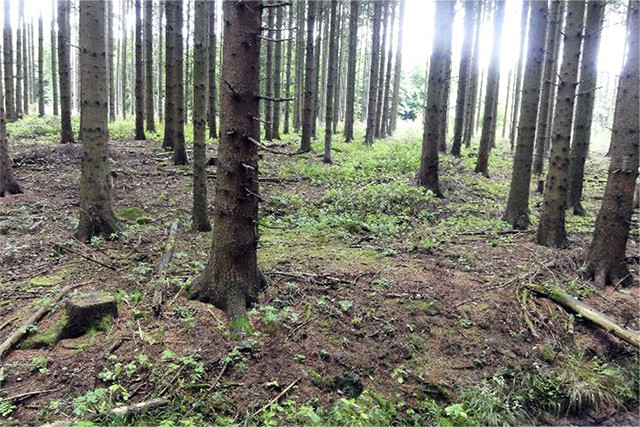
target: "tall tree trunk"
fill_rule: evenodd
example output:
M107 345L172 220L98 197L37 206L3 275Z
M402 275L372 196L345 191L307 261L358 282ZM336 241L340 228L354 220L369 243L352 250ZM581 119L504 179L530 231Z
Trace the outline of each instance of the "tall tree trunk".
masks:
M343 29L342 6L340 2L338 2L337 9L337 24L336 33L335 48L337 51L334 78L335 76L334 92L332 96L333 102L334 103L332 112L333 116L331 126L333 134L337 134L337 128L340 115L342 86L341 86L343 74L342 69L342 65L344 58L344 44Z
M554 66L550 96L550 100L547 123L547 134L545 140L544 153L544 157L548 159L551 147L553 123L555 119L555 114L557 106L557 95L560 79L558 73L560 62L560 58L561 46L564 46L564 40L565 40L563 32L564 24L564 20L566 13L568 0L563 2L561 9L557 26L556 38L558 41L558 46L555 53L556 56ZM544 183L541 183L542 188L544 187ZM538 191L542 193L542 189Z
M16 117L19 119L23 117L23 106L28 104L28 94L27 59L26 55L27 49L27 37L28 35L26 23L24 17L24 0L20 0L18 4L18 23L16 31L16 77L15 90L16 112ZM23 103L23 94L27 94L26 98Z
M121 100L122 114L124 119L126 119L127 113L127 42L126 19L126 14L127 10L126 5L128 0L122 0L121 17L121 24L122 34L121 38L122 42L121 61L122 71L121 76L121 87L122 95Z
M442 109L444 113L440 115L440 124L437 137L438 139L437 144L440 152L445 153L446 151L446 138L448 126L449 103L451 82L452 66L452 38L445 39L445 54L444 73L442 93L441 92L442 100Z
M474 34L474 43L470 66L468 94L466 101L464 127L462 140L466 147L470 147L475 128L476 102L478 95L478 86L480 67L479 63L480 59L479 51L480 47L480 29L482 21L483 10L485 9L485 3L483 2L477 5L474 20L475 25Z
M82 91L81 96L81 123L83 139L83 153L80 183L80 203L79 224L74 236L82 241L88 241L94 236L101 235L110 240L121 228L112 209L112 188L108 155L108 97L105 46L105 11L106 7L105 0L80 1L80 39Z
M158 54L157 56L158 62L157 68L158 72L158 100L157 104L158 112L158 120L162 122L164 121L164 85L165 83L163 77L164 62L163 53L163 32L164 4L165 4L164 0L159 0L158 9L158 27L157 31L158 37L158 46L157 50Z
M505 99L505 103L504 114L502 122L502 128L501 135L502 139L506 138L507 123L511 122L510 121L510 102L512 98L512 89L513 73L514 69L510 67L507 79L507 87Z
M291 38L294 14L294 9L293 5L289 5L288 19L286 25L288 26L287 33L290 40L287 42L286 63L286 68L285 72L286 76L285 94L285 98L288 99L291 97L291 79L292 59L293 41ZM290 106L289 101L286 101L284 112L284 121L283 134L289 134L290 126Z
M57 7L56 9L57 0L52 0L52 10L50 26L51 28L50 40L51 48L51 69L52 91L53 111L53 115L55 116L59 115L59 99L58 84L59 80L57 58L58 56L56 47L57 45L57 37L55 23Z
M633 278L626 264L626 249L632 215L635 184L638 175L639 155L640 104L639 71L640 66L639 51L640 18L639 13L640 6L638 0L630 0L627 18L627 29L628 51L627 61L622 72L618 89L616 107L618 113L613 128L613 145L607 182L601 207L596 220L594 237L589 250L586 263L588 274L594 278L597 286L602 287L608 284L633 284Z
M141 0L135 0L135 17L136 21L135 34L135 102L135 140L146 140L144 129L145 111L145 75L144 77L145 61L143 51L143 35L142 8Z
M208 99L209 97L208 112L209 136L211 138L217 138L216 114L217 116L216 105L216 95L217 91L216 72L217 39L216 28L216 9L217 5L216 1L211 1L209 4L208 18L209 16L209 27L208 76Z
M11 0L4 0L4 34L3 38L4 68L5 100L6 119L11 122L17 119L15 104L14 89L13 77L14 79L13 61L12 33L10 7Z
M338 23L337 14L338 0L330 0L330 16L329 49L328 51L329 55L328 64L326 108L325 117L325 141L323 162L329 164L333 164L331 150L332 128L335 88L337 55Z
M500 45L504 20L504 10L505 4L504 0L497 0L494 18L494 36L491 60L487 74L487 82L486 89L485 106L483 118L482 131L475 172L488 176L488 163L491 146L491 142L496 130L496 117L497 103L499 98L500 64Z
M274 98L278 99L281 98L282 64L282 40L283 10L283 6L276 8L276 15L274 36L275 42L274 62L273 71L273 90ZM279 140L280 138L280 132L281 102L272 102L273 114L272 138Z
M33 16L29 25L29 54L28 69L30 78L29 79L29 88L28 92L29 96L29 103L35 102L36 98L35 83L36 79L34 62L35 60L35 51L34 26ZM29 112L27 103L27 108L25 108L26 113Z
M305 0L297 0L296 19L296 39L295 67L296 73L294 93L295 95L293 123L294 132L300 132L302 125L302 114L304 99L304 78L305 74L303 69L305 65L304 63L305 41Z
M555 119L553 124L551 156L545 185L544 198L536 239L538 244L550 247L561 248L568 246L568 242L565 228L565 215L568 186L570 138L571 134L580 57L583 28L585 1L569 1L564 32L565 42L562 63L559 76L560 82L557 95Z
M313 102L312 112L311 133L312 137L316 140L317 123L319 115L320 95L321 90L320 83L320 78L322 71L322 65L320 61L321 57L322 45L323 40L322 33L323 28L326 24L324 23L325 17L325 10L323 5L319 10L319 15L317 21L317 36L314 53L315 57L314 62L315 62L314 77Z
M373 43L371 35L372 29L370 25L365 25L365 33L362 38L362 50L364 51L363 60L363 65L361 69L360 88L359 92L361 101L360 104L360 110L359 121L366 125L368 118L368 107L370 78L371 58L372 60L371 50ZM371 3L362 3L365 16L369 16L370 11L373 6Z
M547 23L548 7L546 1L526 0L531 3L528 31L528 49L524 71L522 91L522 103L516 149L514 157L510 190L504 220L510 223L514 229L525 229L530 225L529 216L529 194L531 175L532 158L535 140L536 124L540 94L542 70L544 66L545 41Z
M109 86L108 90L109 106L109 122L115 121L116 114L115 107L116 103L115 78L116 71L114 67L114 38L113 17L114 13L113 6L114 0L108 0L107 31L107 64L109 80L108 81Z
M313 93L314 76L315 72L314 51L314 31L316 11L316 2L308 1L306 24L307 36L306 34L304 85L304 93L302 115L302 130L300 151L307 152L311 150L311 144Z
M22 189L13 175L12 162L8 152L8 142L6 126L6 121L4 111L4 93L2 85L2 78L0 78L0 197L4 197L6 195L22 193Z
M184 78L183 73L184 52L183 27L184 23L183 14L183 0L176 0L174 9L175 53L173 60L175 61L174 78L174 95L176 99L174 105L174 127L173 160L175 165L182 165L187 164L187 158L185 144L184 124L185 120Z
M433 45L429 66L428 87L426 104L420 168L418 176L418 184L427 190L432 192L438 197L443 197L439 187L438 168L439 164L438 137L442 114L446 114L442 104L442 95L444 84L448 39L452 39L452 32L455 2L451 1L438 1L436 4Z
M546 142L550 134L549 130L551 126L551 113L553 109L555 81L557 72L560 41L560 35L559 30L561 29L563 10L562 4L564 0L552 0L550 8L550 16L548 28L543 81L540 100L540 106L537 121L537 128L533 167L533 172L538 183L538 192L542 193L544 182L542 178L544 166L544 157Z
M515 95L513 104L512 121L509 138L512 151L513 149L517 131L518 131L517 127L520 109L521 107L520 103L521 95L522 77L524 61L525 41L526 28L529 12L531 8L531 2L524 1L522 7L520 34L520 48L514 87L514 93Z
M61 129L61 138L60 143L70 143L74 142L73 133L71 123L71 75L70 64L71 60L70 53L70 42L71 38L70 23L70 0L58 0L58 52L60 95Z
M165 114L163 148L166 150L173 150L175 142L175 105L176 101L175 92L176 68L175 55L176 33L175 24L175 2L172 0L164 0L166 24L165 29L165 47L166 51L165 58Z
M378 75L380 59L380 31L383 8L383 1L378 1L374 3L374 9L372 27L372 42L369 81L367 121L365 137L365 144L372 145L374 137L376 133L376 124L377 110L376 112L379 79Z
M145 110L146 120L146 131L155 133L154 95L153 48L153 1L144 1L144 42L146 50L145 54L146 76L146 106Z
M205 139L206 129L206 116L208 69L209 56L207 46L210 14L210 8L208 2L196 1L195 5L194 36L193 95L193 130L194 134L193 147L193 202L192 217L194 230L203 232L210 231L211 227L207 215L206 151L206 143Z
M396 48L396 53L393 88L391 104L390 120L388 132L388 135L392 135L395 131L397 127L398 106L399 100L400 87L402 76L402 59L403 37L403 26L405 11L405 0L399 0L399 6L398 29Z
M383 5L382 24L382 38L380 42L379 52L380 50L379 68L377 76L379 81L377 85L376 105L375 109L376 113L375 124L375 138L382 138L381 126L383 111L385 81L386 53L388 28L390 12L390 0L381 0Z
M569 183L570 187L568 206L573 207L575 215L585 215L586 213L581 203L583 186L584 168L590 144L591 128L593 117L595 92L597 87L597 61L599 52L600 38L604 17L606 1L590 1L588 5L585 32L585 37L583 41L583 55L581 63L580 78L578 89L579 94L576 101L576 109L570 158Z
M455 156L460 156L463 134L465 115L465 107L468 107L465 101L468 95L467 90L469 86L469 75L471 70L472 42L474 27L474 19L476 12L477 2L473 0L465 0L464 6L465 10L464 25L464 34L461 57L458 76L458 83L456 101L456 107L454 125L454 136L452 144L451 153Z
M273 42L269 40L266 44L265 80L265 96L268 98L273 98ZM274 106L273 102L265 98L264 103L265 117L264 136L265 140L273 140L273 112ZM273 8L268 8L267 13L267 38L271 40L275 39L274 22L274 13Z
M349 52L347 72L346 97L346 106L344 130L345 142L353 141L354 135L354 120L355 94L357 63L357 42L359 7L359 0L350 0L349 29L348 47Z
M382 108L382 115L380 129L381 137L387 137L389 125L389 115L391 88L391 82L393 46L392 40L395 28L395 14L397 5L397 1L392 1L390 17L391 23L391 28L389 34L386 71L384 90L383 98L384 97Z
M190 55L191 55L190 45L191 39L191 30L192 0L184 0L186 3L186 36L183 37L185 51L183 55L186 61L183 60L184 74L183 92L184 100L184 121L187 121L187 115L190 110L191 104L191 87L192 78L190 69L191 63Z
M38 20L38 89L38 114L40 117L44 116L45 112L44 78L44 42L43 19L41 13Z
M224 27L222 71L221 77L234 91L229 90L221 91L220 143L219 150L218 177L216 181L216 201L214 212L213 241L206 268L192 285L192 298L209 302L226 311L232 333L238 335L249 327L246 318L246 308L256 302L262 276L257 265L258 225L258 148L255 143L260 137L259 122L253 119L259 116L258 98L260 75L261 2L248 0L223 1Z
M328 64L329 52L328 54L329 42L330 16L329 7L325 6L329 3L324 3L322 16L323 16L322 22L323 26L322 49L319 58L322 62L321 67L321 77L319 85L318 96L319 102L316 108L316 116L321 123L325 120L324 116L326 107L326 92L327 82ZM314 136L317 134L314 130Z

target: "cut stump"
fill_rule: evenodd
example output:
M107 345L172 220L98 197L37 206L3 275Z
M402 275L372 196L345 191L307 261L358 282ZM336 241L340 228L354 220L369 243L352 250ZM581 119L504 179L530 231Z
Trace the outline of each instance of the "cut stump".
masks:
M59 335L59 339L79 337L93 327L99 325L102 320L107 317L118 317L117 306L115 298L109 294L101 292L78 295L66 301L66 322Z

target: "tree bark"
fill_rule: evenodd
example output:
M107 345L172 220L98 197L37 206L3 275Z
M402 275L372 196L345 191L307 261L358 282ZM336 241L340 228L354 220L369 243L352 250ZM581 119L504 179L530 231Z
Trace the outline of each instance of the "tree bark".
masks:
M557 95L555 119L553 124L551 156L545 185L544 198L536 239L538 244L550 247L559 248L568 247L568 242L565 227L565 213L567 200L569 163L569 151L580 57L583 28L585 1L569 1L564 32L565 40L562 63L559 77L560 81Z
M627 29L628 51L627 60L620 77L616 105L617 112L613 130L613 144L608 176L601 207L596 220L594 237L589 250L586 263L588 274L593 277L597 286L602 287L609 284L619 284L628 285L634 282L625 261L626 249L633 210L634 194L639 165L640 93L640 61L639 57L640 5L637 0L630 0L627 18Z
M209 138L217 138L216 99L217 86L216 77L216 65L217 45L216 22L216 1L211 1L209 4L208 18L209 16L209 25L208 29L209 33L208 68L208 95L209 99L208 110Z
M491 142L495 135L496 127L496 120L497 104L499 97L500 67L500 45L503 29L505 0L497 0L494 21L494 36L491 60L487 74L487 79L485 105L482 128L482 131L475 172L480 173L488 177L488 163L491 146Z
M225 20L223 44L222 79L230 90L221 91L221 105L219 157L214 214L213 241L207 265L192 285L192 298L211 303L226 311L233 335L241 334L249 327L246 318L246 308L256 302L261 276L257 265L258 223L258 147L255 143L260 137L259 122L253 119L259 115L260 48L261 18L261 1L240 0L222 2Z
M135 140L146 140L144 129L145 111L145 78L144 74L145 66L145 61L143 51L143 34L142 7L141 0L135 0L135 17L136 21L135 34Z
M82 241L89 241L94 236L101 235L110 240L121 229L112 208L112 186L108 156L108 85L106 72L105 37L105 27L106 5L105 0L80 1L80 42L81 60L81 123L83 139L83 153L80 183L80 205L79 224L74 236Z
M44 38L43 23L42 14L40 14L38 21L38 116L43 117L45 113L45 106L44 83Z
M568 206L573 208L574 214L582 216L586 214L581 202L582 196L585 161L589 150L595 98L595 92L597 88L597 61L599 52L600 38L604 17L606 1L592 1L588 3L585 31L585 36L583 42L583 54L580 73L580 82L578 88L578 96L576 102L576 108L571 151L570 156L569 185L570 185Z
M6 195L22 193L22 189L13 175L12 162L8 152L8 141L6 127L6 122L4 110L4 92L2 86L2 80L0 77L0 197L4 197Z
M384 137L388 135L390 108L391 85L393 45L392 41L395 28L395 15L397 3L395 0L392 3L390 16L391 24L387 55L387 61L384 91L384 99L382 107L382 115L380 128L381 137Z
M439 164L438 143L439 128L441 124L441 115L446 113L443 108L442 101L442 95L444 84L448 39L452 38L452 31L455 2L451 1L438 1L436 4L433 45L429 66L428 88L426 104L420 168L418 176L418 184L427 190L432 192L438 197L443 197L439 187L438 168Z
M354 136L354 113L357 60L357 42L359 7L359 0L350 0L349 28L349 36L348 40L349 48L347 73L346 96L346 107L344 129L345 142L349 142L353 140Z
M400 86L402 75L402 59L403 37L403 27L405 11L405 0L399 0L398 34L397 37L394 76L393 90L392 94L390 118L388 135L392 135L395 131L397 127L397 122Z
M184 126L185 118L184 77L183 73L184 51L183 26L184 25L183 12L183 0L177 0L175 3L174 13L175 55L172 59L175 61L174 76L174 94L175 98L174 109L174 126L173 160L175 165L182 165L187 164L187 158L185 144Z
M507 79L507 89L505 99L505 103L504 116L502 122L502 128L501 137L504 139L506 136L507 123L509 122L510 116L509 118L510 108L510 103L512 96L512 92L511 88L513 81L513 68L510 68Z
M74 143L74 138L71 123L71 102L70 47L71 34L70 25L70 0L58 0L58 54L59 72L60 94L61 130L61 138L60 143Z
M164 0L166 24L165 29L165 102L165 112L163 148L166 150L173 150L175 141L175 105L176 101L175 94L175 75L176 71L175 54L175 46L176 42L175 29L175 2L172 0Z
M391 7L390 0L381 0L383 5L382 24L382 39L380 40L379 53L380 57L379 62L378 79L375 112L376 110L375 125L375 138L382 138L382 128L384 96L385 80L385 72L387 57L386 58L387 38L387 34L389 25L390 9Z
M520 105L523 68L524 62L525 40L526 28L528 17L531 7L531 2L525 1L522 6L520 36L520 48L514 87L514 101L512 107L512 121L509 138L512 151L513 149L517 131L518 131L517 127L521 105Z
M13 62L12 35L10 7L11 1L9 0L4 0L4 22L3 43L4 65L5 105L6 119L11 122L17 119L15 106L14 89L13 77L14 79Z
M113 8L113 0L108 0L107 23L107 64L109 80L108 81L109 86L108 90L109 106L109 121L111 122L115 121L116 112L115 111L115 74L116 70L114 68L114 39L113 16L114 13Z
M323 162L329 164L333 164L331 151L332 133L333 135L332 127L334 103L336 72L337 53L338 23L337 14L338 0L331 0L330 5L330 15L329 50L327 82L326 100L324 153Z
M535 140L536 124L540 94L542 70L544 66L545 39L546 33L548 10L547 2L527 0L531 4L525 7L530 8L530 15L528 29L528 50L523 80L521 113L519 120L519 131L517 135L517 142L513 165L511 183L507 205L504 218L515 229L526 229L530 225L529 214L529 194L531 175L532 158Z
M122 93L121 100L121 105L123 118L126 119L127 113L127 41L126 20L125 16L127 11L127 7L126 6L127 0L122 0L121 17L121 25L122 29L121 44L122 48L121 55L121 64L122 68L121 89Z
M28 87L27 66L26 68L27 60L26 54L27 50L27 32L26 23L24 19L24 0L19 0L18 5L18 25L16 31L16 78L15 89L16 117L20 120L23 116L23 105L27 105L28 109ZM23 94L27 94L26 98L23 103Z
M369 81L368 102L365 141L366 145L372 145L376 131L377 103L378 88L379 80L378 75L380 59L380 31L382 15L383 1L378 1L374 3L374 9L372 27L372 42Z
M440 152L445 153L446 151L446 139L448 124L448 115L452 68L452 39L448 38L445 42L445 60L444 67L443 86L441 95L442 101L441 99L443 114L439 115L440 123L437 137L438 139L437 144Z
M267 98L273 98L273 42L269 41L266 44L265 75L265 94ZM274 105L269 99L263 99L265 114L264 139L270 141L273 139L273 125L274 115L273 113ZM266 26L268 29L266 32L267 36L271 41L275 38L273 29L275 24L273 8L268 8L267 13L267 21Z
M289 40L287 43L286 62L286 67L285 72L286 76L285 93L285 98L288 99L291 97L291 77L293 45L293 40ZM289 134L290 128L290 110L291 110L289 101L286 101L284 111L284 115L283 134ZM288 18L286 24L289 27L286 33L290 36L292 32L291 27L293 26L294 10L293 5L289 5Z
M193 202L192 217L194 230L203 232L210 231L211 227L207 215L206 151L206 142L205 138L206 128L206 115L208 70L207 71L209 58L207 46L210 7L207 2L195 1L194 40L193 91L193 130L194 134L193 149Z
M145 92L146 102L145 114L146 118L146 131L155 133L154 95L155 95L154 87L153 52L153 1L144 1L144 31L145 57L145 64L146 68L145 72L146 84L146 94Z
M315 70L314 53L314 32L316 9L316 2L310 1L308 3L306 23L307 36L306 36L305 59L304 95L302 117L302 130L300 151L307 152L311 150L312 107L313 101L313 86Z
M486 3L482 2L476 6L476 13L474 19L474 44L471 59L468 93L466 103L465 121L463 135L463 142L466 147L470 147L475 129L476 101L478 97L478 86L480 67L479 63L480 35L480 27L481 27L483 11Z
M273 97L280 100L282 88L281 86L282 78L282 43L283 7L276 8L276 16L275 23L274 40L278 40L275 44L273 71ZM272 102L273 116L273 122L271 134L272 138L278 140L280 139L280 122L282 106L280 102Z
M158 35L158 46L157 50L158 54L157 56L158 60L157 70L158 74L158 101L157 99L158 117L159 121L164 121L164 91L163 68L164 68L163 64L164 60L163 55L163 28L164 2L163 0L159 0L158 9L158 27L157 31Z
M314 72L314 82L312 111L311 132L312 137L316 140L317 123L319 115L319 110L321 90L320 83L320 77L323 70L323 64L320 63L323 39L322 33L323 29L326 25L324 22L325 19L324 6L320 7L318 10L318 19L316 20L318 37L317 37L314 50L315 59L314 60L315 65Z
M51 70L53 111L54 116L59 115L59 98L58 85L59 79L57 69L57 52L56 45L57 37L55 25L56 13L56 4L57 0L52 0L52 9L50 25L51 29L50 39L51 49Z

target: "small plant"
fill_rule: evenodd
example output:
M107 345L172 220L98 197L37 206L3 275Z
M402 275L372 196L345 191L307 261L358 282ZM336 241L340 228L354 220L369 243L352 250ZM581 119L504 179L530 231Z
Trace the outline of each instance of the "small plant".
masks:
M46 373L48 371L47 366L47 358L44 356L37 356L32 359L31 364L31 372L36 371L42 374Z

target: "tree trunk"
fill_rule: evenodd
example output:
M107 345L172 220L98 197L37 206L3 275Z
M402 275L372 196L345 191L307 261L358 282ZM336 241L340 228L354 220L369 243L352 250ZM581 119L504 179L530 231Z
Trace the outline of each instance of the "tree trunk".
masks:
M320 61L321 57L322 43L323 39L321 35L322 34L323 26L325 26L324 20L325 16L323 8L319 8L319 15L317 21L317 32L318 36L316 42L314 53L315 57L314 62L315 62L314 77L313 102L312 112L311 133L312 137L316 139L317 122L319 115L320 87L320 78L322 70L322 65Z
M450 90L451 85L452 63L452 39L448 38L445 42L445 58L444 69L443 86L441 95L442 97L442 106L443 114L439 115L440 123L437 137L438 139L437 144L440 152L445 153L446 151L446 138L447 130Z
M640 79L639 38L640 30L639 1L630 0L627 19L628 56L619 81L616 105L617 113L613 128L613 145L607 182L601 207L596 220L594 236L587 257L587 270L589 275L594 278L597 286L602 287L609 284L620 284L627 285L633 283L633 277L629 272L625 260L627 243L633 210L633 203L636 179L638 175L639 160L640 98Z
M337 16L338 0L331 0L330 5L330 15L329 50L327 82L326 99L325 126L325 141L323 162L329 164L333 164L331 150L332 128L335 88L337 55L338 21Z
M291 74L292 62L293 40L289 40L287 43L286 62L286 71L285 98L288 99L291 97ZM286 101L284 111L284 121L283 134L289 134L290 128L290 106L289 101ZM289 5L288 19L286 25L288 26L287 33L289 38L291 38L294 14L294 10L293 5Z
M295 42L296 46L295 61L295 67L296 73L294 93L295 94L293 124L294 132L300 132L302 125L302 114L304 94L304 60L305 38L305 0L297 0L296 17L296 37Z
M464 25L464 36L458 76L458 81L454 127L454 136L451 151L452 155L459 157L461 150L465 120L465 107L469 108L465 101L468 97L469 77L471 69L473 33L474 29L474 19L476 12L477 2L474 0L465 0L464 6L465 10Z
M178 0L175 2L174 15L174 24L175 44L174 49L175 51L173 59L175 63L174 74L174 94L175 98L174 109L174 126L173 160L175 165L182 165L187 164L187 158L185 146L184 124L185 120L184 78L183 74L184 50L183 27L184 23L183 14L183 0Z
M491 60L487 74L487 79L485 105L482 128L482 131L475 172L480 173L488 177L488 163L491 146L491 142L495 135L496 127L496 120L497 104L499 97L500 65L500 45L504 20L504 14L505 0L497 0L494 18L494 36Z
M107 64L109 80L108 82L109 86L108 99L109 97L109 121L111 122L115 121L116 114L115 107L116 103L115 96L115 75L116 71L114 67L114 39L113 16L114 13L113 8L113 0L108 0L107 31Z
M302 130L300 151L307 152L311 150L312 111L313 97L313 87L315 70L314 55L314 32L316 8L316 2L310 1L308 3L306 23L307 36L306 36L305 59L304 96L303 100L302 123Z
M153 52L153 1L144 1L144 42L146 50L145 55L145 62L146 68L145 72L146 82L146 91L145 95L146 99L146 106L145 110L146 120L146 131L155 133L154 95L155 95L154 91Z
M365 139L366 145L372 145L376 130L376 123L377 111L376 111L379 80L378 75L380 59L380 30L382 15L383 1L378 1L374 3L374 9L372 27L372 40L369 82L367 117Z
M207 2L195 1L194 42L193 89L193 200L192 218L194 230L203 232L210 231L211 227L207 215L206 150L206 110L207 98L208 64L209 58L207 46L210 7Z
M216 1L210 1L208 14L209 18L209 30L208 73L208 99L209 97L208 112L209 138L217 138L216 111L216 92L217 94L216 69L217 41L216 26Z
M525 229L530 225L529 216L529 193L531 177L531 170L536 128L536 121L540 96L541 78L544 65L545 40L547 23L548 9L547 2L526 0L532 4L526 7L531 9L528 30L528 49L524 71L522 91L522 103L519 121L519 131L517 135L517 142L513 165L511 183L504 220L510 223L514 229Z
M6 119L11 122L16 120L17 118L15 106L13 77L14 79L13 62L12 35L10 7L11 1L9 0L4 0L4 38L3 42L4 64L5 103Z
M438 197L443 197L439 187L438 168L439 164L438 143L439 128L442 122L440 116L446 113L442 104L442 95L444 84L448 39L452 38L452 31L455 2L449 1L438 1L436 4L433 45L429 66L428 88L426 104L420 168L418 176L418 184L427 190L432 192Z
M478 84L480 68L479 62L480 36L480 29L482 21L482 15L485 7L483 2L477 5L474 20L475 25L474 34L474 44L471 59L468 93L466 101L464 127L462 140L466 147L470 147L475 128L474 123L476 111L476 101L478 97Z
M23 62L22 67L23 83L22 87L23 93L22 100L23 98L23 108L22 108L24 115L29 115L29 106L32 95L31 89L34 85L31 77L33 69L33 59L31 54L32 36L32 25L29 26L29 31L27 31L27 27L23 17L22 31L23 49Z
M400 85L402 77L402 59L403 37L403 26L405 11L405 0L399 0L399 8L398 29L396 49L396 53L393 88L391 104L390 121L388 135L392 135L395 131L397 127L398 105L399 101Z
M13 174L12 165L12 161L8 152L8 141L6 127L6 123L4 111L4 92L2 86L2 80L0 77L0 197L4 197L6 195L23 193L19 185Z
M52 0L52 10L50 26L51 28L50 40L51 48L51 71L52 91L53 111L53 115L55 116L59 115L59 100L58 85L59 79L57 71L57 51L56 46L57 36L55 28L56 10L56 4L57 0Z
M354 112L357 63L357 41L359 8L359 4L358 0L350 0L349 31L349 37L348 41L349 47L347 74L346 95L346 108L344 130L345 142L349 142L353 140L354 136Z
M342 65L344 61L344 49L345 51L343 32L343 9L340 1L337 6L337 25L336 32L335 49L337 50L335 62L336 62L335 67L336 67L334 75L335 79L334 90L332 97L334 103L332 112L333 116L331 126L332 132L337 135L337 128L340 114L343 86L342 88L343 69Z
M507 80L507 88L505 100L504 116L502 122L502 128L501 135L502 139L506 138L507 123L509 123L510 103L512 96L512 92L511 88L513 79L513 68L510 68Z
M74 140L71 123L71 102L70 47L71 34L70 27L70 0L58 0L58 54L59 72L60 94L61 130L61 138L60 143L72 143Z
M384 100L382 106L382 115L380 128L381 137L384 137L388 135L389 121L389 115L391 88L391 82L393 46L392 40L395 27L395 15L397 3L393 1L390 15L391 25L387 55L387 61L385 82L384 89Z
M23 116L23 105L28 105L28 95L27 73L27 59L26 55L27 49L27 30L26 23L24 19L24 0L19 0L18 5L18 23L16 31L16 80L15 87L16 117L20 120ZM23 94L27 94L26 98L23 103ZM24 91L25 87L27 91Z
M127 0L122 0L121 17L122 36L121 38L122 42L121 61L122 70L121 87L122 94L121 99L122 114L124 119L126 119L127 113L127 47L126 14L127 10L126 6Z
M517 131L518 131L517 126L519 118L521 93L523 68L524 62L525 40L526 28L528 16L531 8L531 3L527 1L524 1L522 7L520 34L520 48L514 87L514 100L512 108L512 121L509 138L511 150L513 150Z
M259 115L260 50L261 16L261 2L248 0L242 1L223 1L224 27L222 71L221 77L231 90L221 91L221 105L219 157L214 214L213 241L206 268L192 284L192 298L211 303L226 311L233 335L240 334L249 328L246 318L246 308L256 302L261 275L257 265L258 225L258 147L255 143L260 137L259 122L253 119Z
M280 7L276 8L276 15L274 36L275 44L274 62L273 71L273 90L274 98L278 99L281 98L282 64L282 42L283 9L284 5ZM273 116L273 122L271 135L273 139L280 140L280 121L282 106L282 102L272 102Z
M551 155L544 193L544 199L536 239L538 244L550 247L561 248L568 246L568 242L565 229L565 211L567 201L570 141L580 56L583 28L585 1L568 1L568 11L564 31L565 43L563 53L563 58L559 76L560 82L557 95L555 119L553 125Z
M273 42L269 40L266 44L265 77L265 94L267 98L273 98ZM270 142L273 138L273 127L274 115L273 113L274 105L272 101L265 99L263 101L265 113L264 138ZM266 26L268 30L266 32L268 39L274 40L274 13L273 8L268 8L267 13L267 21Z
M380 40L379 53L380 57L379 62L378 79L375 112L376 110L375 125L375 138L382 138L381 125L382 121L384 97L385 79L386 56L387 40L387 34L389 25L390 9L390 0L381 0L383 5L382 24L382 39Z
M141 0L135 0L135 17L136 21L135 34L135 117L135 140L146 140L144 129L145 111L145 78L144 74L145 66L145 61L143 51L143 36L142 7Z
M183 117L183 121L187 121L187 115L190 110L190 107L192 107L191 98L192 77L190 68L191 64L191 57L190 59L191 52L190 48L191 36L191 28L192 2L193 0L184 0L186 3L186 36L183 37L183 49L187 50L183 53L184 80L183 85L183 96L184 102Z
M538 191L542 193L542 176L544 164L544 152L547 138L549 134L548 129L550 126L550 112L552 108L553 99L551 95L555 84L555 78L557 71L557 63L560 41L558 29L561 27L562 15L563 11L562 4L563 0L552 0L550 7L544 70L541 92L539 112L537 120L537 128L533 168L533 172L537 179L538 183Z
M175 34L175 2L172 0L164 0L166 24L165 29L165 103L165 112L163 148L166 150L173 150L175 141L175 105L176 101L175 94L175 75L176 71L175 52L176 37Z
M38 92L38 116L43 117L45 113L45 106L44 83L44 39L43 22L42 15L40 13L38 23Z
M94 236L101 235L110 240L121 229L112 208L112 187L108 154L108 94L106 69L105 40L105 0L80 1L80 38L82 91L81 96L81 123L83 139L83 153L80 183L80 211L78 228L75 233L77 239L87 242Z
M574 214L582 216L586 213L581 203L582 197L584 170L585 163L589 148L593 116L595 92L597 87L597 62L599 50L601 30L603 26L606 1L590 1L588 5L584 39L583 44L583 54L580 73L580 82L578 88L578 96L576 102L576 109L570 158L569 183L569 197L568 206L573 207Z
M548 159L551 146L551 135L555 118L555 111L557 107L557 94L559 83L559 77L558 72L560 64L560 58L561 46L564 46L564 42L565 38L563 33L564 23L567 7L567 1L563 1L560 7L558 22L556 26L557 31L555 36L557 41L557 47L555 51L555 57L553 74L551 79L552 83L549 95L549 106L544 149L544 157ZM544 182L540 181L539 185L541 188L538 192L543 193Z
M163 61L164 61L163 54L163 28L164 2L163 0L159 0L158 9L158 27L157 31L158 35L158 46L157 50L158 54L158 69L158 100L157 104L159 121L164 121L164 91L163 68L164 70Z

